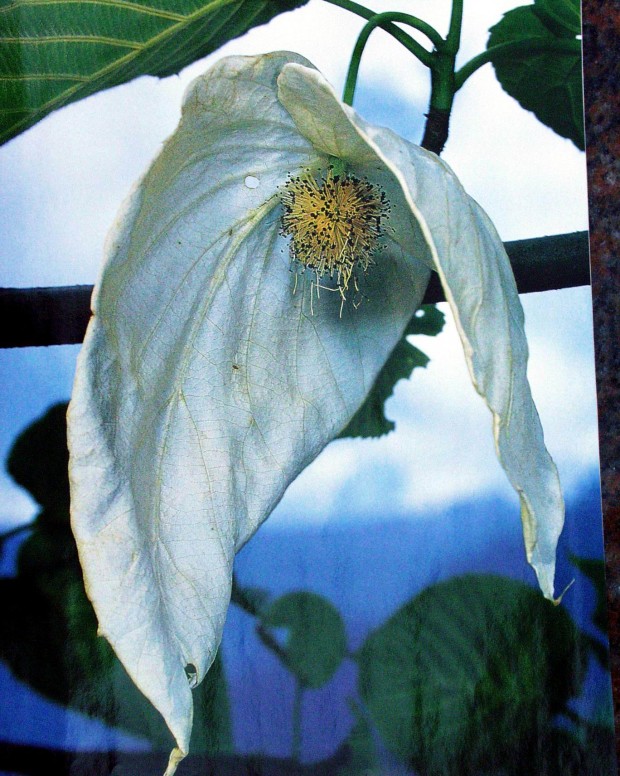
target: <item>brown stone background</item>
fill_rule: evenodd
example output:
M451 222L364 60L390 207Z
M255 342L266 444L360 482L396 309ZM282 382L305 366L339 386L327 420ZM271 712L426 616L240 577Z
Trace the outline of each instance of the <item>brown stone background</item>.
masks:
M590 218L590 241L601 464L603 514L605 538L609 628L617 749L620 758L619 734L620 730L620 313L620 271L618 259L620 248L620 5L619 0L583 0L584 63L585 69L585 108Z

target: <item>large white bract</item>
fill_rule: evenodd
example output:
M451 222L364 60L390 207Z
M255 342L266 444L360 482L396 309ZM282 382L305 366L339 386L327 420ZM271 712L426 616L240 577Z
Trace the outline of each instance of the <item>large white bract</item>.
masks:
M79 360L69 419L72 521L89 594L101 628L138 687L163 715L177 742L167 773L187 753L192 723L191 685L204 679L218 648L229 601L233 558L274 508L290 482L352 418L422 298L432 268L438 272L456 321L474 386L491 408L497 455L520 499L527 554L546 597L552 598L556 542L563 524L563 504L556 468L547 452L526 377L527 352L522 311L507 257L494 227L442 160L385 129L367 124L345 105L308 61L287 52L224 59L189 86L180 125L126 202L108 240L104 268L93 299L93 315ZM385 192L391 209L383 246L367 276L362 306L342 305L339 293L323 292L311 313L307 288L293 293L295 277L289 270L288 239L281 235L281 192L288 176L327 169L334 158Z

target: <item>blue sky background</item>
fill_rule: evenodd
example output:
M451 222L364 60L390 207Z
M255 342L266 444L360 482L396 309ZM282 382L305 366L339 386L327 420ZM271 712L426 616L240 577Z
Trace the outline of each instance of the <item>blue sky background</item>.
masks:
M255 53L286 48L305 54L341 90L348 58L362 23L351 15L317 0L251 33L181 74L161 81L150 77L85 100L49 117L0 149L0 286L63 285L96 281L106 234L124 197L176 125L184 87L223 53ZM298 528L333 530L336 525L381 523L389 506L390 520L428 525L432 517L446 530L456 530L458 523L444 518L457 505L499 500L508 507L498 519L502 531L520 538L517 500L494 456L489 412L471 386L455 329L449 314L445 331L435 339L420 337L416 342L432 359L427 369L400 383L386 408L398 431L379 440L334 442L290 487L285 499L258 536ZM444 157L469 191L490 214L504 241L587 229L585 157L568 141L558 137L502 92L489 65L472 77L457 98ZM531 352L529 375L550 451L557 462L568 498L578 498L584 489L597 490L598 460L590 289L581 288L522 297ZM366 119L392 128L414 142L420 139L428 94L427 72L380 30L372 38L362 63L356 107ZM54 402L69 398L78 346L0 351L0 457L4 460L15 434ZM465 5L462 63L484 48L488 28L517 3L507 0L478 0ZM3 473L0 479L0 527L7 528L31 519L35 506ZM390 2L390 10L417 11L444 33L448 25L449 3L412 2ZM466 521L471 546L479 542L481 556L489 552L487 523ZM594 495L589 502L596 526L589 548L600 553L600 519ZM432 532L436 545L424 555L440 563L441 532ZM534 579L521 558L517 576Z

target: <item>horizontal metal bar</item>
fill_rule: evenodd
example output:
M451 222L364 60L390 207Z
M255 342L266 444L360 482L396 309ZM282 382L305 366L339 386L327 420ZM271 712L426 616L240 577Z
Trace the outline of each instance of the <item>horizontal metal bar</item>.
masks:
M504 246L510 259L519 294L555 290L586 285L590 285L589 244L587 231L507 242ZM437 275L433 273L423 303L434 303L446 300Z
M80 285L76 286L31 288L0 288L0 344L1 348L71 344L82 342L90 316L90 302L93 286Z
M82 342L90 314L90 299L93 287L85 285L63 287L29 288L0 288L0 348L72 344ZM505 243L520 294L586 285L590 283L588 232L574 233L515 241ZM438 276L433 274L423 303L433 303L446 300Z

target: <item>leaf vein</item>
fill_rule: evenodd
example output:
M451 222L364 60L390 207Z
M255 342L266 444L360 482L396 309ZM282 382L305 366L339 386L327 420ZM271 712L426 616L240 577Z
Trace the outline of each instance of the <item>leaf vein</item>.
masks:
M183 21L187 18L186 16L161 9L157 9L137 3L129 2L124 2L121 0L19 0L16 2L10 3L0 10L0 15L7 14L15 10L30 6L35 7L49 5L53 6L64 5L98 5L111 7L120 10L130 10L150 16L166 19L173 21Z
M60 43L65 44L83 43L90 44L94 43L138 50L142 48L142 44L132 41L102 36L90 35L72 35L70 36L50 36L34 38L32 37L10 37L0 36L0 43L12 43L22 45L26 44L31 45L44 45L52 43L56 44Z
M9 76L0 75L0 82L27 81L36 81L40 80L45 81L61 80L86 81L88 76L74 75L76 74L62 73L55 74L49 73L42 73L40 74L28 74ZM6 112L23 112L23 109L7 109Z

